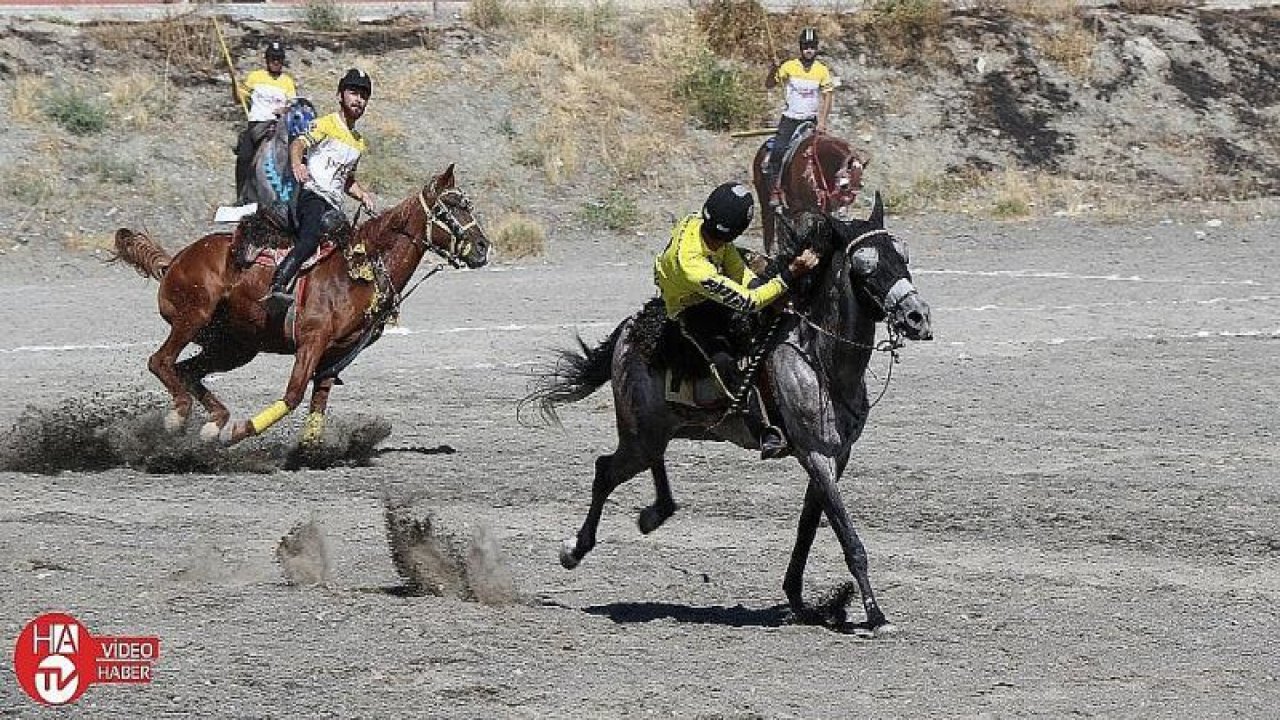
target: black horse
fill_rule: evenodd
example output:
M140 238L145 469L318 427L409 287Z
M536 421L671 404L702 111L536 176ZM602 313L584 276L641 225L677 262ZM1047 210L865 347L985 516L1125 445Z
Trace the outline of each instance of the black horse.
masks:
M791 293L793 313L783 317L782 338L764 359L760 383L772 417L785 427L794 455L809 476L797 537L783 587L798 622L845 622L805 605L802 594L803 574L821 514L825 512L859 588L867 621L857 627L879 633L892 628L875 600L868 574L867 557L836 486L870 411L863 374L875 347L877 322L886 322L891 339L931 340L931 311L912 285L906 246L884 228L883 204L878 193L870 219L843 222L824 214L800 215L794 228L784 220L784 255L811 246L824 258L809 280ZM606 500L616 487L647 468L652 474L657 498L639 514L639 527L645 534L659 527L676 509L664 462L665 450L674 438L726 440L750 448L755 442L737 418L666 402L663 371L644 359L636 315L623 321L604 342L591 350L579 341L581 351L564 351L556 368L542 377L540 387L524 400L537 402L545 415L554 419L556 406L584 399L603 384L612 382L619 442L614 453L597 457L590 509L576 537L566 540L560 555L562 566L573 569L596 544L596 530Z

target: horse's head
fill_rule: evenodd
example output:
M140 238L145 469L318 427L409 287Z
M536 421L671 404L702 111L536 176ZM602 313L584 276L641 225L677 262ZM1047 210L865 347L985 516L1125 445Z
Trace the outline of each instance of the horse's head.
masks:
M488 262L490 243L473 214L472 204L466 195L454 185L454 165L450 164L442 173L434 178L424 186L418 198L427 220L425 231L428 246L456 267L466 266L472 268L481 267Z
M836 235L844 244L843 254L849 265L851 282L890 327L912 340L931 340L933 336L931 326L931 312L928 305L919 295L913 284L909 266L909 253L906 243L896 238L884 228L884 207L880 193L876 191L872 213L866 221L855 220L847 222L831 219Z
M906 244L884 229L884 209L881 196L877 191L872 212L867 220L841 221L828 214L802 213L793 223L784 221L783 254L793 256L809 246L821 256L827 269L846 276L860 303L871 310L876 320L883 320L894 330L913 340L932 340L931 312L927 303L920 298L913 284L909 266L909 254Z
M822 186L818 188L821 208L828 211L834 211L852 204L862 186L862 174L868 160L857 152L845 141L835 136L824 133L814 133L812 143L817 162L817 171L814 180Z

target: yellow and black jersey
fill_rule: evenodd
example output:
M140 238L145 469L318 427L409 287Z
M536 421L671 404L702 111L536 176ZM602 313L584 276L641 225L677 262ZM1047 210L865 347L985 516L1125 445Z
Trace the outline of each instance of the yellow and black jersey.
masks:
M323 197L334 207L341 208L346 188L362 154L366 149L366 144L361 134L348 126L340 113L335 112L318 119L307 133L300 137L306 148L306 164L312 178L304 187Z
M783 84L785 89L785 106L782 114L786 117L801 120L816 118L820 103L820 93L829 93L834 91L834 82L830 70L820 61L814 60L808 69L797 59L786 60L775 73L776 81Z
M688 307L709 299L744 313L758 311L784 294L788 286L778 276L754 288L749 288L756 276L746 266L740 253L731 242L714 251L708 248L701 234L703 219L695 214L682 219L674 229L668 246L654 261L654 279L664 300L667 316L673 318Z
M276 111L287 106L297 95L296 86L292 77L284 73L273 77L268 71L260 69L249 73L239 87L242 99L250 101L248 120L252 122L268 121L276 119Z

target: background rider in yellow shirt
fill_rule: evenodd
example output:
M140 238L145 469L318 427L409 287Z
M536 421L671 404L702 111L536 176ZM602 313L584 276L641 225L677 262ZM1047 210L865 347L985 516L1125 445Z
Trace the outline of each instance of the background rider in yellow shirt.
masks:
M237 204L244 204L246 200L246 185L252 176L252 162L258 146L273 131L277 120L297 95L295 80L283 71L285 60L284 44L279 40L272 40L267 43L264 53L266 68L251 71L241 83L233 83L233 96L236 103L243 107L248 102L248 125L240 135L236 147L236 161L235 176Z
M771 67L765 82L766 88L771 89L780 83L784 84L785 106L778 124L766 170L766 175L771 185L769 204L776 208L782 200L778 176L783 158L793 135L799 125L806 122L815 122L817 132L825 132L833 101L834 81L828 66L817 60L818 40L815 28L805 28L799 37L800 56Z

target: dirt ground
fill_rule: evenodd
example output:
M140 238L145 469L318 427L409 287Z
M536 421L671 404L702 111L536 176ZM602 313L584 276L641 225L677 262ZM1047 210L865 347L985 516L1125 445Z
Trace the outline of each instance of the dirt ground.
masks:
M649 249L638 243L581 242L576 253L542 263L441 273L409 302L401 326L356 362L332 400L335 423L374 416L390 423L391 434L369 466L297 471L153 474L125 466L98 472L0 472L0 637L11 643L24 623L43 611L68 610L97 634L158 634L163 646L152 685L92 687L74 712L103 716L750 717L1124 716L1267 717L1280 705L1280 549L1277 424L1276 216L1212 223L1095 224L1065 219L1015 224L907 219L890 226L910 243L918 288L933 307L936 341L908 347L882 403L876 407L841 487L871 558L872 580L897 634L870 640L787 623L780 586L804 489L795 461L761 462L730 446L676 444L668 459L680 511L659 532L642 537L634 520L653 492L645 476L621 488L607 508L597 549L574 572L560 569L555 553L585 513L593 456L612 450L612 405L606 392L565 410L565 431L520 425L514 409L532 370L579 330L593 342L650 295ZM0 352L0 423L5 427L64 404L161 403L144 362L165 331L154 309L155 283L87 262L62 267L54 282L20 266L4 265L0 297L8 309ZM405 593L388 554L382 498L415 497L419 508L460 527L484 527L497 544L520 599L497 605ZM260 410L282 391L288 361L269 357L212 383L240 416ZM324 585L290 586L274 553L282 534L312 519L328 551ZM810 562L807 590L814 597L849 578L831 533L823 529ZM0 714L26 716L39 712L10 677L0 683ZM273 441L287 444L300 423L292 417Z

